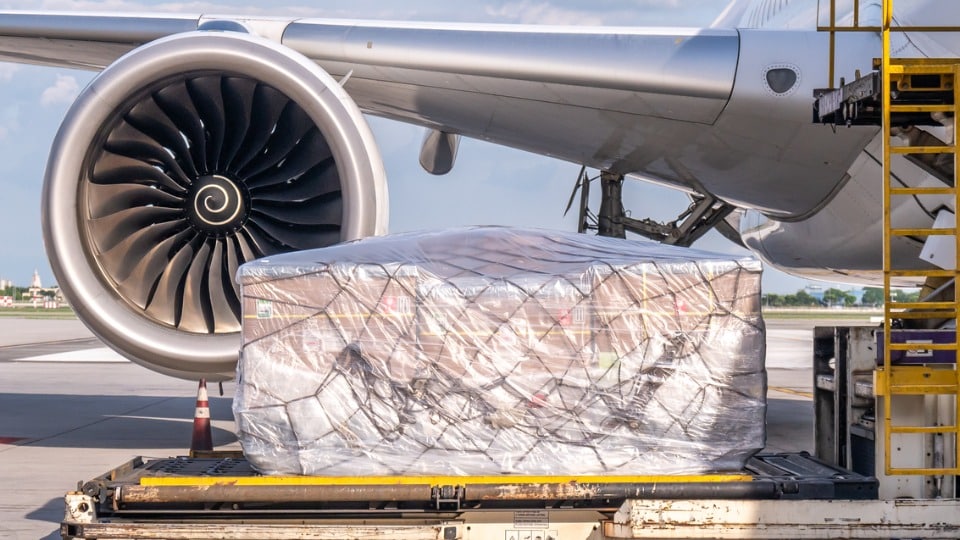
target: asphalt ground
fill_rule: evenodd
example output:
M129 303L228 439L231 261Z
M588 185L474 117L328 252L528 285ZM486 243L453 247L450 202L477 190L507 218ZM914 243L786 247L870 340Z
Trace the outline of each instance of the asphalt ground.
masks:
M0 320L0 540L57 539L63 512L63 495L78 485L137 456L166 457L184 454L189 447L196 396L196 384L157 374L127 361L107 349L76 320L31 320L4 318ZM812 451L812 327L835 324L852 325L869 321L786 319L770 319L767 323L768 408L767 451ZM231 408L232 384L226 383L221 398L215 385L209 388L214 444L218 449L240 449L234 434Z

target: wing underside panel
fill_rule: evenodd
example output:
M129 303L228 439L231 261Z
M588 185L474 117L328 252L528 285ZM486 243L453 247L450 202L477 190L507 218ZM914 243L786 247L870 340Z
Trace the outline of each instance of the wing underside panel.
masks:
M739 33L733 30L601 28L372 22L311 19L237 18L246 28L304 54L343 82L349 94L365 112L622 173L653 170L657 161L689 141L703 137L724 111L733 90L739 54ZM142 43L177 33L196 30L199 24L223 19L209 16L172 16L51 14L0 12L0 58L13 62L99 70ZM682 175L668 171L663 181L689 187Z

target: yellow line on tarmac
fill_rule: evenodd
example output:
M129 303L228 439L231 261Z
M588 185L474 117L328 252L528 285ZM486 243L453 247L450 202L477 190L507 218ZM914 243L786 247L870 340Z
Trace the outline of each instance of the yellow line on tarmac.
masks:
M769 386L768 389L783 393L795 395L813 399L813 393L809 392L795 390L785 387Z

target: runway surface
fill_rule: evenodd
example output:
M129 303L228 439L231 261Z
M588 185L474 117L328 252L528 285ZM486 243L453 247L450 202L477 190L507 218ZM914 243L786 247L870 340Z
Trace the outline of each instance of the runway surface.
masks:
M58 539L64 493L76 487L78 481L88 480L137 456L166 457L185 454L190 444L196 392L196 384L160 375L130 363L106 348L76 320L29 320L0 318L0 517L0 540ZM812 326L867 324L867 321L769 320L767 348L768 383L768 451L812 450L812 412L811 390ZM210 387L214 445L219 449L238 449L230 406L234 388L227 382L221 398L215 385Z

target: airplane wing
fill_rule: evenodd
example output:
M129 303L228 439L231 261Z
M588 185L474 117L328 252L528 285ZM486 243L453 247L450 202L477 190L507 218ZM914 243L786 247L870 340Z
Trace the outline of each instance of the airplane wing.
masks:
M48 162L44 193L44 234L54 273L88 325L127 356L160 371L180 376L229 372L235 360L235 333L241 326L239 296L232 281L237 265L253 258L376 233L385 229L385 181L376 146L360 113L368 113L563 159L619 175L634 174L781 219L802 219L820 210L843 184L848 168L874 133L846 130L824 138L829 128L811 124L812 89L823 85L829 42L819 33L724 29L598 28L384 22L319 19L0 12L0 60L104 71L83 91L61 127ZM843 35L837 47L864 64L839 63L838 70L869 69L868 38Z
M578 27L422 23L191 15L163 16L0 12L0 57L10 61L100 70L123 54L154 39L200 28L243 28L307 56L340 81L362 111L550 156L620 174L633 174L689 191L710 193L739 206L759 208L772 216L798 218L816 209L833 191L856 152L850 148L865 145L864 137L841 135L843 144L822 144L823 166L811 171L809 163L784 163L785 148L798 140L812 140L808 98L815 87L825 85L826 39L815 32L776 32L717 29ZM766 117L771 91L761 82L771 67L783 65L803 71L788 95L807 94L775 113L786 118ZM778 189L798 188L788 194L759 188L744 177L769 174L773 168L797 182L777 182ZM741 139L715 153L717 139ZM809 183L811 173L827 181ZM758 125L752 130L742 124L745 119ZM738 87L744 99L731 101ZM747 59L756 70L744 71ZM860 50L862 45L845 45L847 49Z
M0 58L8 61L85 69L102 69L137 46L158 38L230 20L309 57L337 79L349 76L345 89L365 112L559 157L599 168L627 172L639 169L637 160L628 155L635 145L635 126L642 117L649 126L660 120L709 125L715 122L731 94L738 56L739 40L736 30L564 28L533 26L423 24L322 20L226 18L198 16L134 16L28 13L0 13Z

